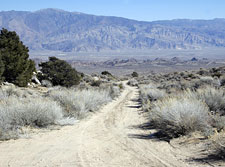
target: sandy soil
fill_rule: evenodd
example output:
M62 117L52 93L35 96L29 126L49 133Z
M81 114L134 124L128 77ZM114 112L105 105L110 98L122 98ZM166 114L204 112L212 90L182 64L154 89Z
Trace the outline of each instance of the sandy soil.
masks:
M33 135L29 138L23 138L16 140L5 141L0 143L0 166L3 167L10 166L17 167L32 166L55 167L59 166L88 167L176 167L199 166L189 162L187 160L189 154L182 149L171 146L168 142L164 141L151 140L140 136L144 134L146 135L150 132L134 127L146 122L138 106L137 97L138 99L138 89L133 87L126 86L125 89L120 97L112 102L104 106L101 110L90 117L83 120L73 126L68 126L64 127L59 130L55 130L44 133L38 133Z

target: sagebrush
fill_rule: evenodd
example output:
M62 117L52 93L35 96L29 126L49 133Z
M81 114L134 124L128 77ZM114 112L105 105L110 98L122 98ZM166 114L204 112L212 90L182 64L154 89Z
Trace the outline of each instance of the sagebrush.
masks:
M201 101L197 99L192 99L187 97L185 98L168 97L161 100L155 102L151 111L149 114L150 123L163 134L172 138L175 137L179 137L179 136L188 134L191 132L198 131L203 132L207 131L207 129L211 128L209 124L210 119L208 113L209 111L207 105Z
M57 124L58 120L62 119L63 116L62 109L55 101L45 98L21 98L10 96L3 99L1 99L0 106L0 138L9 138L12 136L6 136L10 133L15 132L16 134L16 129L17 129L23 126L27 126L42 127L53 124Z

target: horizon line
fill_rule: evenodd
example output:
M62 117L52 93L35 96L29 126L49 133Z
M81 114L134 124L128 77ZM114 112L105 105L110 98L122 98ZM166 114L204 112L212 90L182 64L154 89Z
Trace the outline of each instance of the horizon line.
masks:
M169 21L184 20L195 21L200 20L207 21L219 19L225 19L225 17L216 17L207 19L199 18L178 18L166 19L150 20L152 21L148 20L140 20L132 18L125 17L121 16L109 15L94 14L81 12L75 11L71 11L58 8L41 8L43 9L33 10L28 11L30 10L1 10L0 12L13 12L11 11L20 12L29 12L33 13L46 10L52 10L64 12L80 14L96 16L103 17L113 17L126 19L131 20L143 22L150 22L165 21Z

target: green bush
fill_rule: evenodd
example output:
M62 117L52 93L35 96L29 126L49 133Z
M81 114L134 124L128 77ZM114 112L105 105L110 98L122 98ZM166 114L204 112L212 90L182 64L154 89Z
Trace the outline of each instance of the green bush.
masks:
M111 73L107 71L104 71L100 74L105 75L113 76L112 75Z
M91 82L91 86L99 87L101 85L101 81L99 80L94 80Z
M28 55L29 49L22 43L24 42L20 41L19 36L15 33L17 32L11 32L6 29L3 28L1 31L0 38L0 54L2 59L2 63L0 63L0 76L2 72L2 75L7 82L13 83L19 86L27 86L28 82L31 80L33 73L35 70L35 63L31 60L27 59L29 58L29 53ZM3 63L4 65L4 71L3 68Z
M54 86L58 85L68 87L70 87L74 85L78 85L80 81L80 77L81 78L78 72L73 68L72 68L70 64L63 60L61 60L55 57L49 57L49 61L48 62L44 62L38 65L41 67L41 72L43 73L42 77L38 76L40 80L44 80L42 79L49 80Z
M120 90L124 89L124 85L121 83L117 86L121 89Z
M4 79L3 75L5 67L4 68L4 64L2 60L2 55L0 53L0 81L1 83Z
M138 77L138 73L136 72L134 72L130 75L132 75L132 77Z

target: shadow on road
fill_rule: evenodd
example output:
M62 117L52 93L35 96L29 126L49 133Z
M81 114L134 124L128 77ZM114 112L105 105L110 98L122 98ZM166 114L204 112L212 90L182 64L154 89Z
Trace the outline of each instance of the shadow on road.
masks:
M146 119L146 123L140 124L142 125L135 125L128 128L135 129L133 128L142 130L140 134L129 134L128 136L131 138L141 139L148 140L160 140L169 142L171 138L170 137L163 134L159 131L156 131L155 127L153 123L147 122L148 119ZM127 106L127 107L131 108L135 108L140 109L136 111L140 113L140 114L144 114L146 112L142 110L141 103L140 99L136 98L134 99L130 99L137 105Z
M129 106L126 107L131 108L135 108L140 109L140 110L137 111L141 111L141 105L141 101L137 98L133 98L135 99L131 99L131 101L135 102L135 105Z
M198 158L195 157L190 159L190 161L195 161L201 163L205 163L209 164L217 162L224 162L224 157L225 159L224 154L224 152L219 152L221 151L215 152L217 151L211 151L211 153L208 152L210 151L206 151L206 152L202 154L202 157Z
M165 141L169 142L171 139L170 137L163 134L159 131L156 130L154 126L150 123L146 123L136 126L129 127L131 128L140 129L142 133L138 134L129 134L128 136L132 138L141 139L149 140L150 139L152 140Z

